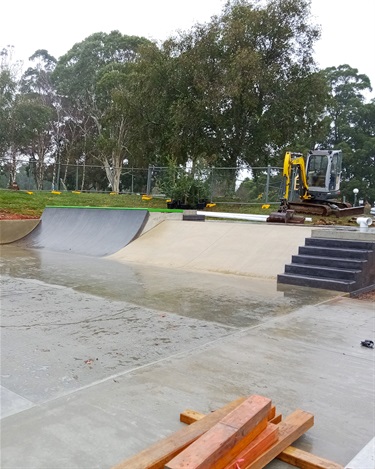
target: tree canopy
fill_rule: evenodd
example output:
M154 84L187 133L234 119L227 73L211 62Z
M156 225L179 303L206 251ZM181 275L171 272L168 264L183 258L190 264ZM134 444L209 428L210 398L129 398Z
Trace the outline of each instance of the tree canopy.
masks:
M173 160L178 166L187 164L237 168L244 164L250 167L279 164L286 149L297 151L311 149L318 145L328 148L338 147L344 149L344 188L350 191L354 184L370 199L375 199L374 176L374 102L365 102L364 93L372 88L368 77L346 64L319 71L313 59L314 44L320 36L320 27L313 22L310 10L310 0L270 0L261 3L249 0L229 0L220 14L204 24L197 24L161 43L154 42L142 37L124 35L118 31L108 33L98 32L77 43L57 60L44 49L37 50L30 59L32 64L17 80L11 60L11 49L1 51L0 86L0 153L11 159L23 154L36 162L38 187L42 187L45 164L53 165L53 183L66 182L68 164L98 164L104 169L109 187L118 192L124 160L131 161L132 166L164 165ZM82 189L98 176L93 172L82 180ZM65 164L65 174L59 174L61 162Z

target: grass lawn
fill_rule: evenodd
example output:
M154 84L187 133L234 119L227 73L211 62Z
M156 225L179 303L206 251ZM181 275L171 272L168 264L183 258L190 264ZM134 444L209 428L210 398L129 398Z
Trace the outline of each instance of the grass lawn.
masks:
M153 197L151 200L143 200L141 195L116 194L102 193L77 193L65 191L58 193L43 191L36 191L32 192L7 190L0 190L0 209L1 213L17 214L25 216L39 218L46 206L69 206L104 207L143 208L166 209L166 199ZM254 205L244 204L217 203L214 207L205 209L207 214L211 211L235 213L262 214L267 215L277 210L278 205L272 205L268 208L262 208L261 204ZM326 217L322 221L322 217L312 216L312 223L317 224L354 225L352 217L341 218L331 217Z

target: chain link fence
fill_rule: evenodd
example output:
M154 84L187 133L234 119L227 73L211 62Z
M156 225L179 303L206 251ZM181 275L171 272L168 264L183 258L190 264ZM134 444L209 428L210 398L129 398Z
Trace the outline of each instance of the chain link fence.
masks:
M241 168L206 168L197 172L195 176L205 183L209 202L216 202L232 204L239 203L255 203L253 204L279 203L283 193L284 182L282 174L282 168L267 166L269 167ZM151 166L149 169L148 193L155 195L171 195L163 193L163 183L170 175L170 168ZM177 180L182 173L187 171L183 168L175 168L175 179Z
M241 168L207 168L195 170L193 179L200 182L200 187L204 187L204 197L208 202L233 204L238 203L270 204L279 202L283 192L283 186L282 167L269 167ZM44 164L43 173L42 190L80 191L93 192L111 192L104 168L100 165L53 164ZM146 168L136 168L124 167L121 172L120 183L120 192L131 194L148 194L157 197L172 197L166 190L166 181L171 179L171 167L164 167L150 166ZM14 167L16 167L16 182L19 190L37 190L36 174L39 169L38 162L21 160L11 161L2 159L0 167L0 189L10 188L13 179ZM192 171L181 167L172 168L172 179L177 180Z
M39 184L40 190L50 191L51 190L69 191L102 192L111 192L112 188L109 185L104 168L100 165L62 164L44 164L41 172L43 176L41 183ZM20 190L37 190L37 172L41 169L37 161L31 161L17 160L13 161L2 159L0 169L0 189L10 188L12 184L14 169L16 166L16 181L17 185ZM147 181L149 176L149 172L148 168L126 168L124 167L121 172L120 181L120 193L146 193L148 185Z

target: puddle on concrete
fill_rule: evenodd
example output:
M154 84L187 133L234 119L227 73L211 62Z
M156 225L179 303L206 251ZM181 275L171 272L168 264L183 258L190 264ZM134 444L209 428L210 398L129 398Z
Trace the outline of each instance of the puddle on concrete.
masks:
M118 301L125 301L140 306L193 318L216 322L236 327L247 327L258 324L272 317L282 315L308 304L315 304L336 296L335 292L290 286L283 286L283 291L278 291L276 280L254 278L230 275L179 270L134 264L125 264L102 258L92 258L42 250L27 250L11 245L1 246L1 274L11 277L33 279L49 284L72 288L76 291Z

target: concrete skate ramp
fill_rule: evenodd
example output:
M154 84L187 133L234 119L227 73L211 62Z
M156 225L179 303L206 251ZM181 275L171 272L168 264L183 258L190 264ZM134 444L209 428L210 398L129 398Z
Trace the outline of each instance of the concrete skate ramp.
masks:
M265 278L274 278L283 271L286 263L290 263L292 254L297 254L299 245L304 245L305 238L311 236L311 227L298 225L290 226L286 225L247 223L216 222L172 221L167 220L161 223L153 229L141 236L128 246L111 256L111 258L120 262L135 262L173 268L216 272Z
M31 248L44 248L55 251L66 252L99 257L111 254L121 249L139 235L148 218L148 210L142 210L78 207L47 207L43 212L40 225L27 236L16 244Z

